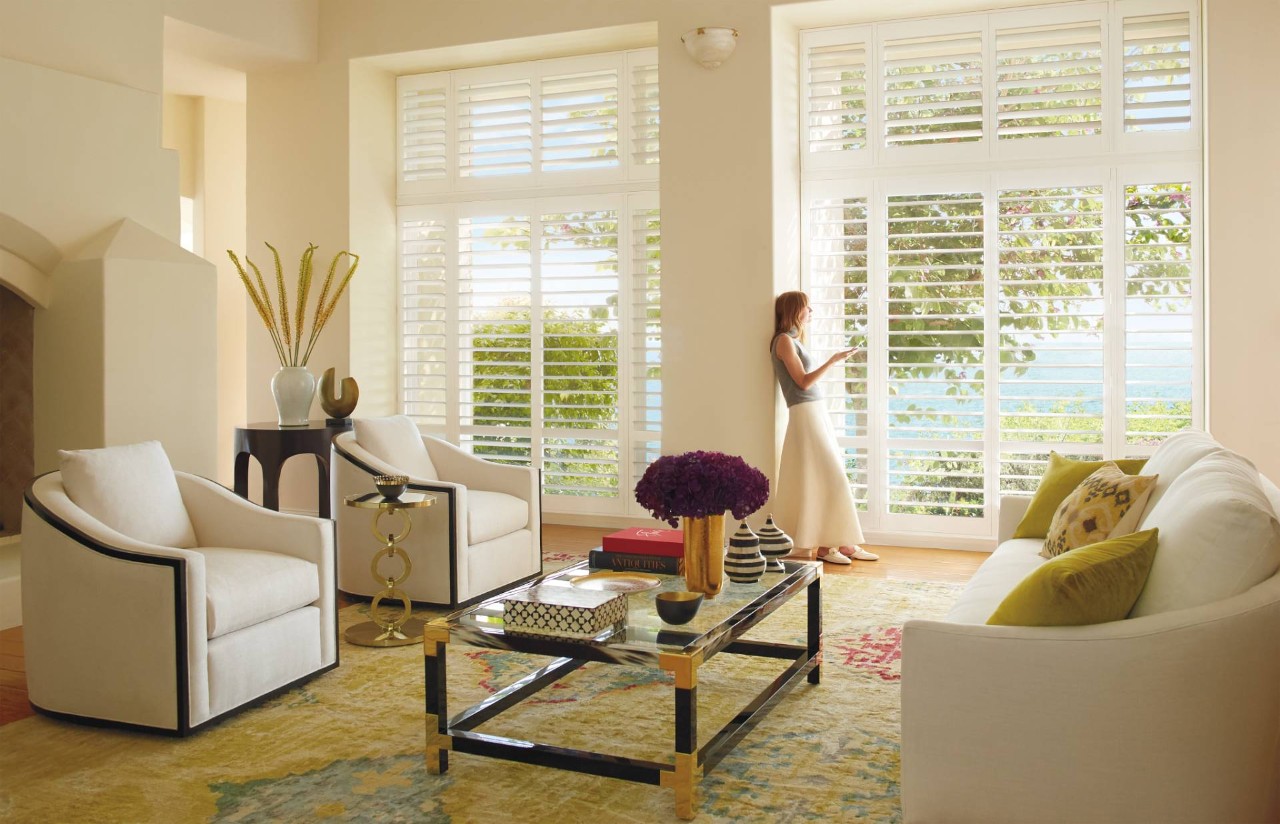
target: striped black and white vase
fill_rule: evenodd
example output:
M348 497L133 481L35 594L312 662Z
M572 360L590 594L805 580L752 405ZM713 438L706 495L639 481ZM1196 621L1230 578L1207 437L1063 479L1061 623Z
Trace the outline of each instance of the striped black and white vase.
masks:
M766 572L782 572L786 569L781 562L782 558L790 554L794 548L794 544L791 538L776 525L770 513L763 529L759 533L760 551L767 560Z
M765 570L766 561L759 548L760 541L744 520L735 534L730 538L729 549L724 562L725 572L731 581L737 583L754 583L760 580Z

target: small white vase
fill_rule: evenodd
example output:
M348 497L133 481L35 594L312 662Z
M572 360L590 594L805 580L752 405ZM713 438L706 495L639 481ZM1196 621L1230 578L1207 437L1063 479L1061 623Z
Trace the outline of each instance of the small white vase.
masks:
M277 407L279 426L305 426L309 424L309 415L316 388L316 380L306 367L281 367L272 379L271 386Z

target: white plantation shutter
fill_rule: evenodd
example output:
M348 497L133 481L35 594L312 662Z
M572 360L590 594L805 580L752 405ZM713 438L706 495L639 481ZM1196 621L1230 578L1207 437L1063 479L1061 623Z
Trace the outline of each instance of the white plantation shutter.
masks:
M659 456L661 447L662 407L661 357L662 353L661 282L661 230L659 208L648 208L636 198L633 202L631 221L631 285L632 341L629 348L631 359L631 376L632 482L637 481L650 463Z
M533 172L533 116L532 81L527 78L489 80L460 72L455 81L457 104L457 147L459 175L464 178L473 178L527 174Z
M443 430L446 425L448 393L447 249L449 225L445 219L434 217L416 217L401 220L401 410L421 425L436 430Z
M1000 484L1003 491L1032 491L1047 462L1049 448L1100 456L1104 437L1104 214L1105 193L1102 185L1004 190L998 194L999 372L998 396L1001 451Z
M1103 36L1101 19L1018 28L998 29L995 36L997 133L1000 140L1100 134L1103 108Z
M1125 390L1124 443L1133 454L1146 454L1169 434L1194 423L1193 411L1195 348L1194 262L1192 240L1192 186L1185 182L1126 185L1124 218L1125 348L1124 386Z
M570 74L543 76L540 87L541 170L549 172L619 167L619 72L616 67Z
M1123 96L1124 128L1126 132L1182 131L1191 130L1192 112L1192 54L1191 19L1188 11L1123 18Z
M982 517L985 511L983 438L985 425L983 364L985 343L984 246L983 195L979 192L890 195L887 206L887 332L883 357L887 358L888 513L917 514L939 509L956 516Z
M627 60L630 86L631 146L631 157L633 166L655 168L659 162L660 136L660 107L657 56L656 50L644 50L630 53Z
M544 494L616 497L619 493L619 324L618 320L619 280L618 215L615 209L544 214L541 218L539 285L541 296L542 458Z
M881 67L883 103L882 108L884 145L891 147L977 142L983 138L983 33L977 30L887 40L883 46Z
M811 280L808 291L814 316L810 324L811 351L820 354L856 346L864 350L824 375L823 391L832 414L837 441L841 448L850 485L860 509L867 508L869 439L868 402L869 301L868 201L867 197L820 198L811 204L809 219L810 234L809 253Z
M840 152L867 148L869 120L867 85L869 48L865 41L810 45L805 49L806 75L801 84L807 107L805 139L809 153Z
M457 278L458 302L456 329L459 378L458 416L463 443L483 457L526 463L530 462L531 408L535 395L535 374L533 368L534 286L532 269L531 224L529 215L495 213L488 215L462 218L458 221Z
M448 161L450 90L450 79L446 73L397 78L397 88L400 127L398 133L400 186L412 190L421 190L428 187L438 187L446 183L449 175Z

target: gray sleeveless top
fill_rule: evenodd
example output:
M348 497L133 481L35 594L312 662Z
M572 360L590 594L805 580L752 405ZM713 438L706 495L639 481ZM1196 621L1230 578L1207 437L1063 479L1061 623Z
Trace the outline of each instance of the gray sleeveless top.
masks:
M774 372L788 407L798 404L822 399L822 394L817 383L813 384L809 389L801 389L791 376L786 366L777 354L778 337L774 339L771 353ZM788 333L792 340L801 363L806 373L812 371L814 362L795 334Z

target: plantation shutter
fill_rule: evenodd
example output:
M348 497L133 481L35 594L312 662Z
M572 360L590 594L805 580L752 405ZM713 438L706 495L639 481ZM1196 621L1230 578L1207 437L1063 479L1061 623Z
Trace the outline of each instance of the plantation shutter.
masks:
M530 174L533 170L533 106L531 81L527 78L485 79L491 72L481 74L459 73L455 80L457 100L457 139L458 173L463 179Z
M542 301L542 458L544 494L595 497L617 497L619 489L618 355L619 351L618 301L619 297L618 212L613 209L542 214L541 221L539 276Z
M660 108L658 70L656 50L644 50L630 53L628 61L630 82L631 146L632 165L639 167L656 167L659 162L660 138Z
M401 238L401 388L402 410L420 425L442 432L447 424L448 381L447 262L448 223L442 218L421 217L400 220Z
M934 145L980 141L983 137L983 33L975 30L890 39L884 43L881 67L883 86L882 110L884 143L888 147Z
M1191 20L1188 11L1123 18L1123 105L1125 132L1186 131L1191 129L1192 109L1192 87Z
M1049 448L1075 455L1101 456L1104 431L1104 262L1103 258L1104 192L1102 185L1002 190L998 195L999 373L998 397L1001 450L1000 487L1005 492L1033 492L1047 463Z
M887 363L888 512L892 514L923 514L940 509L954 516L982 517L985 511L984 394L985 301L983 195L979 192L890 195L887 206L887 330L884 353Z
M455 337L457 341L459 381L458 414L463 444L484 458L527 465L531 462L532 408L535 390L533 363L534 284L532 274L531 223L529 215L493 213L486 215L462 218L458 221L457 318Z
M449 132L448 124L450 79L447 73L397 78L397 92L399 115L398 145L399 151L399 184L401 191L420 191L441 187L449 182L448 154Z
M1125 189L1125 234L1124 257L1125 304L1124 443L1135 455L1149 452L1136 447L1153 447L1172 433L1193 423L1195 348L1195 320L1191 185L1186 182L1127 185Z
M1103 104L1103 39L1101 19L996 30L995 40L997 132L999 140L1094 135L1101 133Z
M807 111L806 141L809 153L840 152L866 149L869 118L867 89L868 47L865 41L810 45L805 49L806 73L803 89Z
M829 370L823 381L824 394L833 416L834 426L850 485L860 509L866 509L868 489L868 392L869 308L868 199L854 196L813 200L810 209L810 294L813 318L810 324L811 349L818 355L855 346L863 349L839 367Z
M631 253L632 276L631 283L632 341L630 347L631 365L632 482L637 481L650 463L660 455L662 419L662 347L661 278L661 224L659 208L649 208L636 197L631 214Z
M615 67L546 76L540 82L540 125L541 137L540 168L545 172L592 169L615 168L619 167L619 70Z

